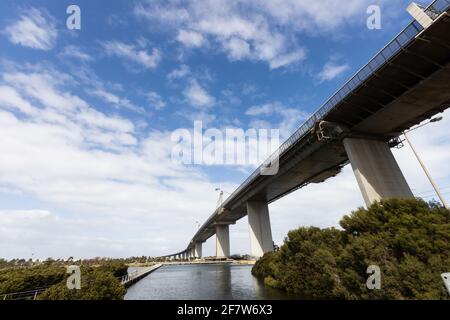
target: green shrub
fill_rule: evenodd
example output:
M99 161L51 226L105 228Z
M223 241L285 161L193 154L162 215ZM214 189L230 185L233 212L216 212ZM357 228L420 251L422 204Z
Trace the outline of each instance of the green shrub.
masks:
M69 276L66 272L66 267L53 262L48 259L46 263L33 267L18 267L6 269L0 271L0 294L13 293L34 290L38 288L49 287L46 291L39 295L37 299L60 300L72 299L83 300L109 300L122 299L127 291L120 283L119 278L126 274L128 268L122 261L101 261L99 266L81 266L81 290L68 290L66 283Z
M441 272L449 272L450 262L450 212L436 204L414 199L392 199L373 204L367 209L361 208L344 217L340 223L343 230L311 228L301 228L289 233L280 251L266 254L255 264L253 274L264 279L266 284L296 293L305 298L320 299L446 299L447 294L440 277ZM381 290L368 290L366 286L368 276L366 272L368 265L378 265L381 270Z
M252 269L252 274L258 277L263 279L269 276L273 276L272 269L270 268L270 264L275 256L275 252L268 252L256 262Z
M42 287L46 287L61 282L66 276L66 269L62 267L55 267L42 265L29 268L25 268L5 269L0 272L0 294L20 292L31 290Z
M126 292L126 290L112 272L101 267L82 267L81 272L81 290L74 289L72 290L67 289L66 280L48 289L37 298L40 300L122 300Z
M128 272L128 266L123 263L124 262L114 261L109 261L111 262L106 262L101 264L99 267L100 270L112 273L115 277L121 277L127 274Z

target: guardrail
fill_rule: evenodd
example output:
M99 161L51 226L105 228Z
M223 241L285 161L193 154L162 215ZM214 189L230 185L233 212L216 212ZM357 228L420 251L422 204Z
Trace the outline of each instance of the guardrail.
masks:
M49 286L45 287L43 287L32 289L34 290L29 290L20 292L10 293L0 295L2 301L3 300L35 300L37 296L49 288L51 287Z
M142 268L119 278L122 285L127 286L128 286L138 281L150 273L154 271L162 266L162 264L157 264L150 267Z

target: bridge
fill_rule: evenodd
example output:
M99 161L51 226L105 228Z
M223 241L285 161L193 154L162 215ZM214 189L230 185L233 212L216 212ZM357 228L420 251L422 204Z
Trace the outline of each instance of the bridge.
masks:
M338 174L344 166L350 163L360 190L367 206L378 200L396 197L407 198L413 195L390 149L400 143L400 137L403 131L447 109L450 104L450 0L434 0L426 9L411 3L408 9L414 20L380 51L333 95L288 139L222 203L198 230L184 250L161 257L171 260L183 260L202 257L202 243L216 234L216 254L218 258L226 258L230 256L229 226L235 224L237 220L247 216L250 230L251 255L258 258L273 248L268 204L311 183L320 183Z
M149 274L158 269L163 265L161 264L157 264L149 267L142 268L131 273L128 273L120 278L120 283L127 288L133 284L137 282L148 275Z

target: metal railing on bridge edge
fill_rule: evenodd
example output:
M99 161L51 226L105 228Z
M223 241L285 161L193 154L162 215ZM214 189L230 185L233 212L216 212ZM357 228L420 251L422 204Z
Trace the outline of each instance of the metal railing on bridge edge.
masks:
M124 285L142 276L147 273L149 273L161 267L161 264L157 264L149 267L141 268L143 270L135 270L135 271L131 273L127 273L126 275L119 277L118 278L122 285Z
M43 293L46 290L52 286L48 286L46 287L41 287L30 290L19 292L1 294L0 296L0 300L35 300L39 294Z

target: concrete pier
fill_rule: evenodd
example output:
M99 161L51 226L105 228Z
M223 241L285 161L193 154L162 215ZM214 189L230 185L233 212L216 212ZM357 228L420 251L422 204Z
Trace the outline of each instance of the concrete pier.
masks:
M358 184L364 199L367 206L370 206L373 202L389 198L410 198L414 197L389 147L387 143L383 141L355 138L345 138L343 143L349 159Z
M264 253L271 251L273 251L273 244L269 213L268 206L267 202L259 201L255 202L247 202L247 211L249 226L250 235L251 251L251 255L257 258L263 256Z
M202 244L201 242L197 242L195 245L195 257L197 258L201 258L202 256Z
M229 225L227 224L220 224L216 225L216 256L219 258L229 258L230 256L230 250L229 229Z

